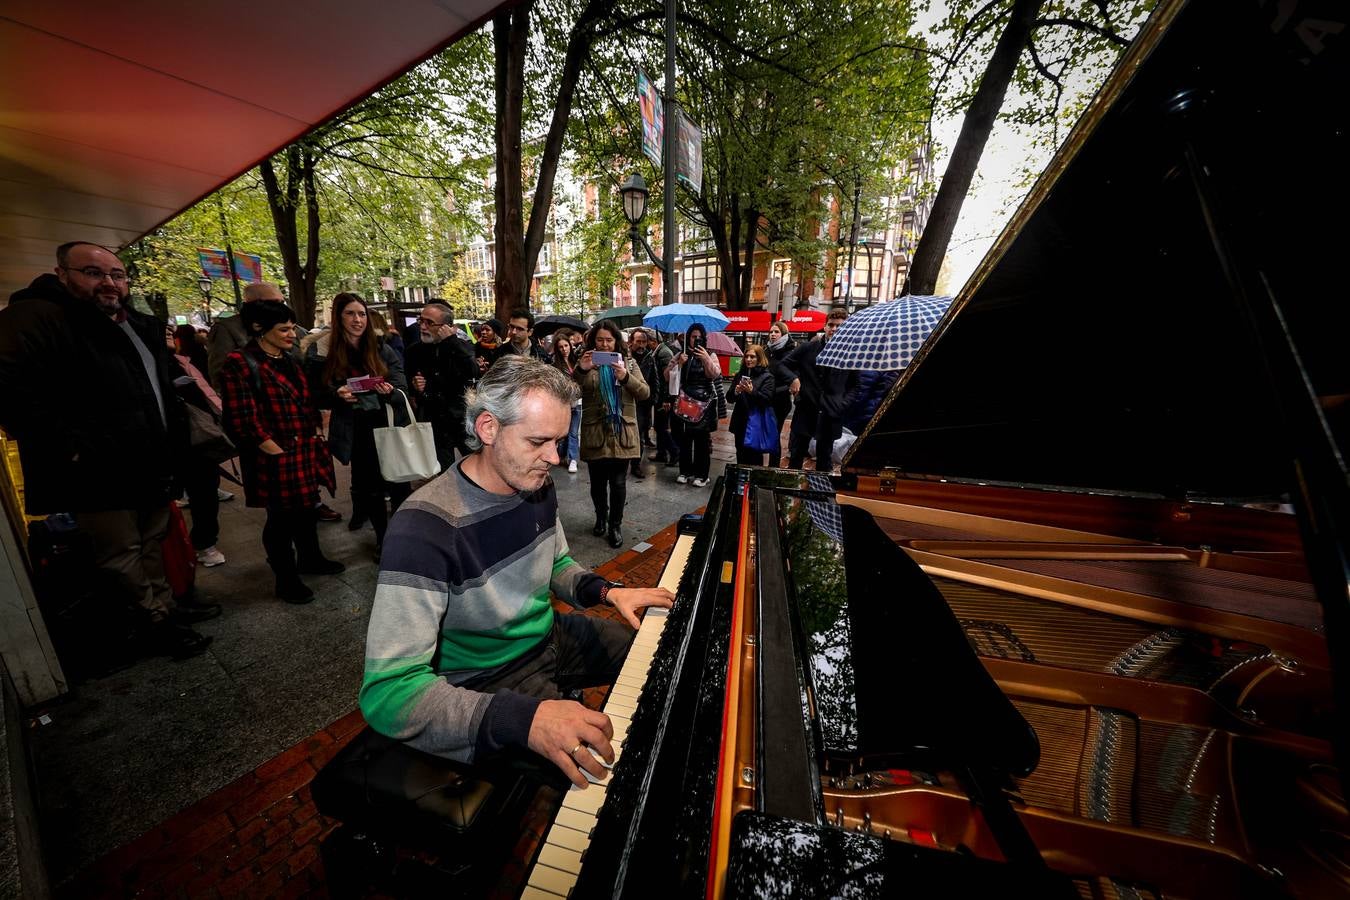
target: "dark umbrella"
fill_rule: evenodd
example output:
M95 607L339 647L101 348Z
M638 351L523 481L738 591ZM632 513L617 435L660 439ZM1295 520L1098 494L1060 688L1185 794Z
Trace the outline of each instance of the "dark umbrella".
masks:
M583 333L587 328L585 322L579 318L572 316L559 314L542 317L536 320L534 327L534 337L542 338L562 328L568 328Z
M593 318L593 324L603 320L608 320L612 321L621 328L625 328L643 324L643 318L649 310L650 306L641 305L637 306L614 307L600 312Z

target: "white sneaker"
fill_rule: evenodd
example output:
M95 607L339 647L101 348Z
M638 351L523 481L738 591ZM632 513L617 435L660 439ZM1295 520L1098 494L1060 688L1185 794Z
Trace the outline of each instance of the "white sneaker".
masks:
M236 496L232 493L218 487L217 492L217 496L218 502L227 502L233 500Z
M710 481L706 478L696 478L691 482L694 486L699 488L707 486Z
M198 551L196 556L198 564L207 568L216 566L226 563L226 558L215 546L211 546L202 550Z
M682 484L688 484L690 480L688 476L681 474L676 477L677 483Z
M577 460L573 459L568 461L568 472L572 474L577 473L578 469Z

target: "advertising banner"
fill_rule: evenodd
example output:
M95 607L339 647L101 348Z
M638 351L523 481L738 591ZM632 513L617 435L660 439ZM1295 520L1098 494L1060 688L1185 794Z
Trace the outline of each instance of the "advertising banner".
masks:
M637 69L637 89L640 111L642 134L642 148L645 155L659 168L662 164L662 145L664 126L664 113L660 95L655 86L642 70Z
M677 106L675 115L677 127L675 146L675 172L677 179L682 182L696 195L700 194L703 168L702 145L702 133L700 128Z
M724 312L729 321L725 331L746 332L757 332L768 331L771 324L771 314L766 310L742 310L734 311L728 310Z
M199 248L198 252L200 268L204 276L218 280L226 280L231 278L226 251L217 249ZM251 283L263 280L260 256L236 252L234 254L234 271L240 281Z

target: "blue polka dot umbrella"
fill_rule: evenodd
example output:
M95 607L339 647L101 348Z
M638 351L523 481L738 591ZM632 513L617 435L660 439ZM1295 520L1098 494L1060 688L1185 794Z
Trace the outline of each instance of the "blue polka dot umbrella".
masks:
M850 316L829 340L817 358L817 365L861 371L893 371L903 369L908 365L950 306L952 298L932 296L905 296L894 300L872 305Z

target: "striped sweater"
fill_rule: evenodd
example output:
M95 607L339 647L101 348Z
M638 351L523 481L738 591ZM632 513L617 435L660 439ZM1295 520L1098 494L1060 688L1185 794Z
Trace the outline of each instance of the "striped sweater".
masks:
M480 753L511 745L525 746L538 700L509 690L489 695L458 686L473 675L497 669L528 653L547 637L554 623L549 591L577 607L598 603L604 580L572 560L557 510L557 497L551 480L531 494L495 495L480 488L461 471L462 460L404 502L388 527L369 628L360 705L366 720L376 731L428 752L467 762Z

